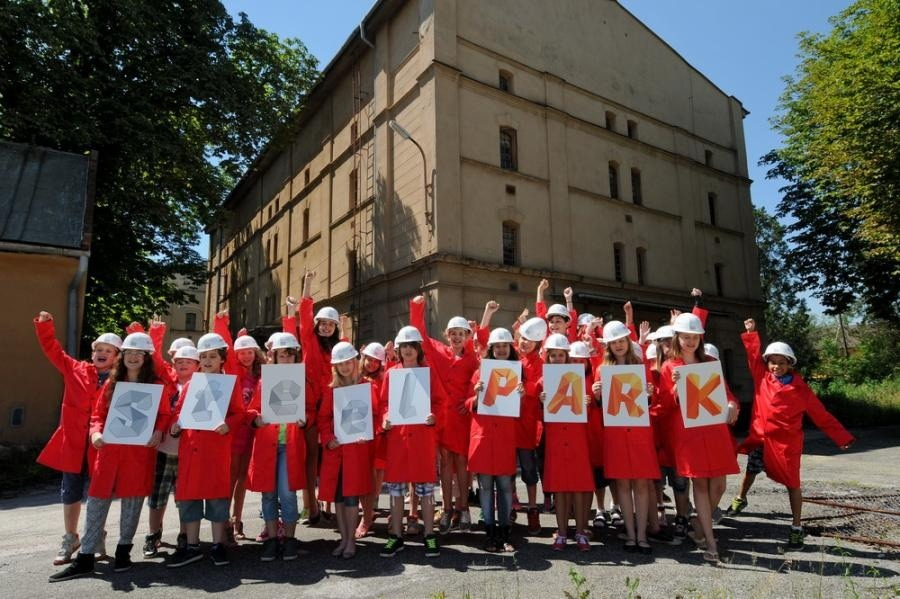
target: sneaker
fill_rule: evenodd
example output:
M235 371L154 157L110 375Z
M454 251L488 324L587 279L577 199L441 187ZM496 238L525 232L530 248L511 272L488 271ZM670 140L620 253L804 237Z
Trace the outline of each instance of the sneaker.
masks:
M61 544L56 557L53 562L53 565L62 565L70 562L73 554L77 552L81 545L79 537L77 533L67 533L63 535Z
M402 538L390 534L387 541L380 552L379 555L383 557L392 557L404 549L404 542Z
M590 550L590 544L586 535L582 534L576 534L576 541L577 547L579 551L585 552Z
M289 561L297 559L299 553L299 541L293 537L284 538L282 549L282 561Z
M687 536L688 526L688 522L686 518L682 516L676 516L674 526L673 537L683 539Z
M528 534L537 535L541 533L540 515L538 508L534 507L528 508L527 519Z
M88 575L94 573L95 557L93 554L86 554L78 553L74 561L63 570L49 577L49 582L52 583L68 580Z
M438 525L438 530L440 534L446 534L450 531L451 525L451 511L444 509L441 514Z
M115 551L114 568L114 572L122 572L130 570L133 566L130 554L134 544L118 544Z
M263 544L263 551L260 560L264 562L270 562L276 560L278 556L278 540L274 538L269 538Z
M210 558L215 566L224 566L230 563L227 552L223 543L214 543L210 552Z
M717 506L712 513L712 521L713 525L719 524L724 516L723 511Z
M423 532L423 526L418 522L418 517L414 516L409 516L407 519L406 533L404 534L411 536L415 536Z
M425 557L430 558L438 557L440 553L437 537L433 534L426 536L424 540L425 548Z
M623 516L621 510L619 506L614 506L610 513L610 524L617 527L624 525L624 521Z
M143 553L144 557L155 557L158 553L158 549L161 539L161 530L155 533L149 534L145 536L145 542L143 548Z
M187 537L186 533L179 533L176 540L176 550L184 550L187 546Z
M563 551L565 548L567 540L565 536L561 536L557 535L555 538L551 547L555 551Z
M598 511L593 521L593 527L602 529L606 527L607 521L605 515L608 513L603 511Z
M202 560L203 556L198 545L187 545L183 548L179 547L173 554L170 560L166 565L169 568L178 568Z
M742 512L748 505L748 501L740 497L735 497L732 501L730 506L727 508L726 513L727 516L736 516Z
M267 527L266 528L265 524L261 532L255 538L256 542L264 543L269 537L269 535Z
M796 528L791 526L788 542L788 548L793 549L802 549L804 546L804 539L807 533L801 528Z
M661 528L655 532L647 531L647 539L652 542L670 545L679 545L683 542L681 538L676 538L670 531L665 528Z
M462 532L471 531L471 516L469 511L470 510L466 509L460 513L459 524L459 530Z

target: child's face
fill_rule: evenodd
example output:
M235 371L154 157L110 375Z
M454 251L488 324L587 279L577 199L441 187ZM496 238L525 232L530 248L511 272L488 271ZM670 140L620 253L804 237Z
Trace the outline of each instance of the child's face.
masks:
M567 363L568 354L565 350L557 349L551 349L547 351L547 363L552 364L563 364Z
M445 335L451 346L456 350L462 347L467 341L470 334L468 330L460 328L447 329Z
M683 352L690 353L695 353L701 344L701 335L690 333L678 333L680 344Z
M510 343L503 342L501 343L496 343L492 345L494 358L500 360L505 360L510 358L511 352L511 347Z
M660 351L665 359L671 357L671 346L672 338L666 338L658 340L657 344L657 348L658 354Z
M92 351L92 363L97 370L103 372L108 371L114 364L119 351L116 347L110 344L102 343L97 343L95 347Z
M622 338L613 340L607 344L614 357L621 358L625 356L631 349L631 344L629 338L624 337Z
M274 364L292 364L296 362L295 355L289 349L285 348L280 348L275 351L274 356Z
M256 351L253 349L247 348L249 349L241 349L236 352L236 356L239 363L246 368L249 368L253 363L256 357Z
M418 352L416 346L410 343L401 343L399 347L399 352L402 363L414 363L418 361Z
M188 378L199 369L199 362L188 358L179 358L172 361L175 369L176 375L179 379L184 380Z
M370 356L365 356L363 364L364 364L364 369L366 373L371 374L377 372L381 368L382 364L380 361Z
M784 356L776 354L769 355L767 364L769 370L774 376L779 377L783 376L789 373L791 369L790 361Z
M343 362L339 363L334 366L339 376L344 377L348 377L352 375L354 371L354 360L348 360Z
M521 355L526 355L532 353L535 349L537 344L533 341L520 337L518 344L518 349Z
M200 365L199 370L203 373L220 373L224 362L224 360L218 350L214 349L200 353Z
M548 328L551 333L565 334L568 325L568 321L561 316L557 315L551 315L547 320Z
M316 331L319 336L326 337L331 337L334 333L338 324L333 321L329 320L322 319L317 322Z
M123 363L127 370L132 371L139 371L143 365L147 356L146 352L141 350L129 349L122 352L122 357Z

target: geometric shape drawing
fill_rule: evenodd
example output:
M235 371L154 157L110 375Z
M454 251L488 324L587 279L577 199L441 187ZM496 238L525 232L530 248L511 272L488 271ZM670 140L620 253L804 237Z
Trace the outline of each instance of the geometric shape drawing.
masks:
M262 366L261 401L262 406L261 414L263 421L268 424L277 424L296 423L301 420L305 421L305 364L268 364Z
M543 371L544 391L545 395L544 406L544 422L587 423L587 411L585 403L585 375L584 366L580 364L543 364Z
M521 370L522 363L518 361L483 359L481 363L480 377L483 387L478 395L477 414L518 418L520 414L521 397L518 391L518 386L522 379Z
M680 406L685 429L726 423L727 419L727 405L728 401L720 361L711 361L683 366L674 369L680 373L676 386Z
M394 368L388 371L389 377L389 388L388 419L392 425L425 424L427 418L431 411L430 376L430 367L418 367L416 368Z
M213 430L225 422L225 417L237 377L233 375L198 373L193 374L189 382L184 402L179 417L180 428L192 430Z
M607 427L650 427L646 374L645 365L638 365L617 365L601 366L603 424Z
M118 382L115 386L102 436L105 444L146 445L153 433L164 385L122 382Z
M346 444L355 443L361 440L370 441L374 439L371 388L371 383L353 385L335 388L333 394L334 434L340 444Z

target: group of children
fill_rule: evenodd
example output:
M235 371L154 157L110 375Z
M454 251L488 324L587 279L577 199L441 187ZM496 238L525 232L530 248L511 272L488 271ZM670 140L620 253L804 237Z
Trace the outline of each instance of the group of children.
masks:
M739 473L735 451L761 453L767 475L787 487L793 516L789 546L803 547L799 469L803 443L802 420L804 412L843 449L854 439L825 409L794 370L795 356L785 343L772 343L763 352L753 319L747 319L743 339L755 390L749 437L738 447L729 428L738 417L739 402L728 393L727 423L684 429L677 388L679 367L718 359L716 348L704 343L706 311L696 305L691 313L672 312L671 322L652 333L648 321L635 326L631 304L624 304L625 321L607 321L574 311L572 288L564 290L566 305L543 302L549 281L539 282L533 319L525 310L510 328L490 328L499 303L487 302L480 324L458 316L449 320L443 341L427 336L424 295L410 300L410 324L401 328L392 342L365 344L359 351L344 338L345 323L334 308L322 307L314 316L310 292L315 272L305 274L301 301L288 297L282 332L271 335L264 348L243 332L232 342L226 313L217 315L214 330L194 343L178 338L169 349L171 362L164 361L160 348L166 327L154 321L147 332L135 322L124 339L106 332L93 343L91 361L78 361L66 355L55 338L52 316L42 311L35 319L36 334L48 358L65 377L61 423L37 461L61 472L65 534L54 565L70 564L49 578L52 583L92 573L96 553L105 554L105 522L112 498L121 498L120 532L114 555L114 571L127 571L143 502L148 497L149 525L143 555L153 558L161 542L163 515L173 490L181 526L167 567L176 568L204 559L199 542L201 520L212 524L211 560L218 566L229 564L228 549L244 538L242 511L246 490L262 493L262 561L298 558L299 490L312 526L326 516L321 503L333 506L340 540L332 555L348 560L356 554L356 540L370 533L383 483L390 497L389 533L379 555L390 557L405 549L405 537L421 533L427 558L441 554L436 533L472 528L468 501L473 482L477 482L487 552L513 552L511 525L518 512L524 513L529 534L541 533L536 485L541 482L545 508L556 512L552 550L564 551L570 538L581 552L590 550L590 509L597 495L595 526L622 522L624 551L651 554L650 541L678 544L689 537L709 562L719 561L713 525L727 475ZM106 444L102 435L117 382L162 384L163 393L152 436L145 446ZM616 365L644 365L651 426L603 426L601 368ZM305 418L294 423L270 424L262 417L262 364L294 364L305 363ZM194 373L237 375L225 416L214 430L182 429L179 417ZM544 364L580 364L584 366L586 422L544 422ZM392 424L388 416L391 369L426 368L430 371L430 411L423 424ZM482 359L522 364L514 391L520 399L518 418L478 413ZM336 389L369 383L375 437L342 444L334 431ZM671 523L665 515L664 483L672 487L676 513ZM527 502L521 504L514 490L517 472L527 491ZM435 518L435 481L441 482L443 509ZM80 505L86 496L84 533L78 535ZM737 497L728 512L736 514L746 506L746 498ZM612 494L612 509L606 509L605 488ZM405 496L411 501L404 531Z

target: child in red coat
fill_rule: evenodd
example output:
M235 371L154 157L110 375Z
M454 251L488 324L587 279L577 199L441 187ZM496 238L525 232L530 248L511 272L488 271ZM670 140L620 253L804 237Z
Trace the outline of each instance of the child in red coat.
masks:
M844 451L856 440L825 408L798 373L793 371L796 361L793 351L786 343L771 343L760 355L761 346L754 319L747 319L744 323L746 331L742 337L754 383L755 399L749 434L739 448L741 453L748 453L757 448L762 448L764 468L769 477L787 488L793 520L788 545L792 548L803 548L804 533L801 525L802 499L800 468L804 437L802 428L804 413Z
M384 435L376 433L374 442L372 446L373 454L373 492L361 498L362 512L362 518L355 533L357 539L367 536L375 518L375 511L384 478L386 447ZM374 414L380 414L381 389L384 381L385 365L387 356L385 346L377 342L371 342L361 350L360 383L371 383L373 399L375 403Z

